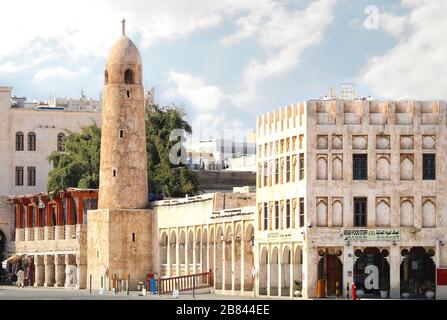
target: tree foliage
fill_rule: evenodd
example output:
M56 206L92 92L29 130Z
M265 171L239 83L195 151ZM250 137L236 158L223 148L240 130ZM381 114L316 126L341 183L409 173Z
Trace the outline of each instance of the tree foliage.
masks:
M160 107L157 105L147 105L146 112L146 125L147 141L148 163L148 173L149 191L156 193L161 193L171 197L180 197L186 194L194 195L198 193L198 182L196 177L183 164L175 165L170 162L169 155L171 148L180 141L169 141L172 130L181 129L190 134L192 131L191 127L185 119L186 115L182 108L174 105L165 107Z
M191 133L191 127L185 119L186 115L181 107L174 105L163 107L155 105L146 104L146 125L148 164L148 179L149 193L161 193L169 197L181 197L187 194L193 195L198 193L199 188L197 178L183 164L175 165L170 162L169 155L170 150L179 141L169 141L172 130L181 129L187 133ZM48 191L61 191L68 187L87 188L98 188L99 184L100 130L95 124L84 129L79 133L69 133L65 141L65 152L54 152L49 156L49 160L53 167L49 174Z
M69 187L82 188L98 188L99 182L100 146L101 132L99 127L95 123L91 126L84 128L79 133L67 132L68 134L65 138L64 144L65 152L53 152L49 157L49 162L53 165L53 169L49 172L48 183L47 187L48 191L61 191Z

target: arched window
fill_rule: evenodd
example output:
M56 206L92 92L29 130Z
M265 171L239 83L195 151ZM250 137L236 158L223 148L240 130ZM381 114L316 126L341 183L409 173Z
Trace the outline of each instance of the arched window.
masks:
M127 84L134 84L135 82L134 72L130 69L127 69L124 74L124 83Z
M65 135L64 133L59 133L57 136L57 150L58 152L62 152L64 151Z
M28 150L31 151L36 151L36 134L34 132L30 132L28 135Z
M105 70L104 80L104 84L107 85L108 83L108 72L109 71Z
M23 151L24 149L24 136L22 132L17 132L16 135L16 151Z

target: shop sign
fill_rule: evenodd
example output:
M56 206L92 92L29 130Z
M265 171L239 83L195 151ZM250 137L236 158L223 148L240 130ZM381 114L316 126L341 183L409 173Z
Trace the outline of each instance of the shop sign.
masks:
M284 239L290 239L291 237L291 233L289 232L285 233L281 232L269 232L267 235L268 238L271 239L275 239L279 240Z
M344 229L343 233L343 237L345 240L349 240L353 241L357 240L374 241L391 241L400 240L400 229Z
M447 268L438 268L437 271L437 278L436 276L437 281L437 285L441 286L447 285Z

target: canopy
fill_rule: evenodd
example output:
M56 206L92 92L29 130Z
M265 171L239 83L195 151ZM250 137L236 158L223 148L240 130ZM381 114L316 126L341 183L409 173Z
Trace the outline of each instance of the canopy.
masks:
M7 263L9 262L13 262L18 260L21 259L22 256L25 256L23 255L12 255L12 256L2 262L2 266L5 270L7 267Z

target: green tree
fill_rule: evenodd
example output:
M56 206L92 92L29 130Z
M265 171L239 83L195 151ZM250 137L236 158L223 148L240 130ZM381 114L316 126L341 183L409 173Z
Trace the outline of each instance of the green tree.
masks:
M197 177L193 175L191 171L182 164L175 165L170 162L169 155L172 147L180 141L178 136L178 140L170 141L171 132L176 129L180 129L189 134L192 132L191 125L185 120L186 114L181 107L174 105L163 107L157 105L153 105L146 103L146 127L147 141L148 163L148 183L150 191L156 193L162 193L170 197L181 197L187 194L193 195L198 193L199 189Z
M99 182L99 165L100 153L99 155L101 134L100 128L95 124L88 127L83 128L81 132L75 133L67 131L67 135L64 141L64 152L53 152L49 157L49 162L53 165L53 169L49 173L48 185L47 186L48 191L61 191L69 187L82 188L98 188Z
M182 164L175 165L170 162L169 155L172 147L180 141L169 141L172 130L181 129L187 133L191 133L191 127L185 119L186 115L181 107L174 105L163 107L146 103L146 126L148 162L148 179L149 193L161 193L169 197L181 197L187 194L193 195L199 192L198 180L186 166ZM96 124L84 129L79 133L70 133L65 139L65 152L53 152L48 159L54 168L49 172L48 191L61 191L68 187L89 188L98 188L99 184L100 131Z

